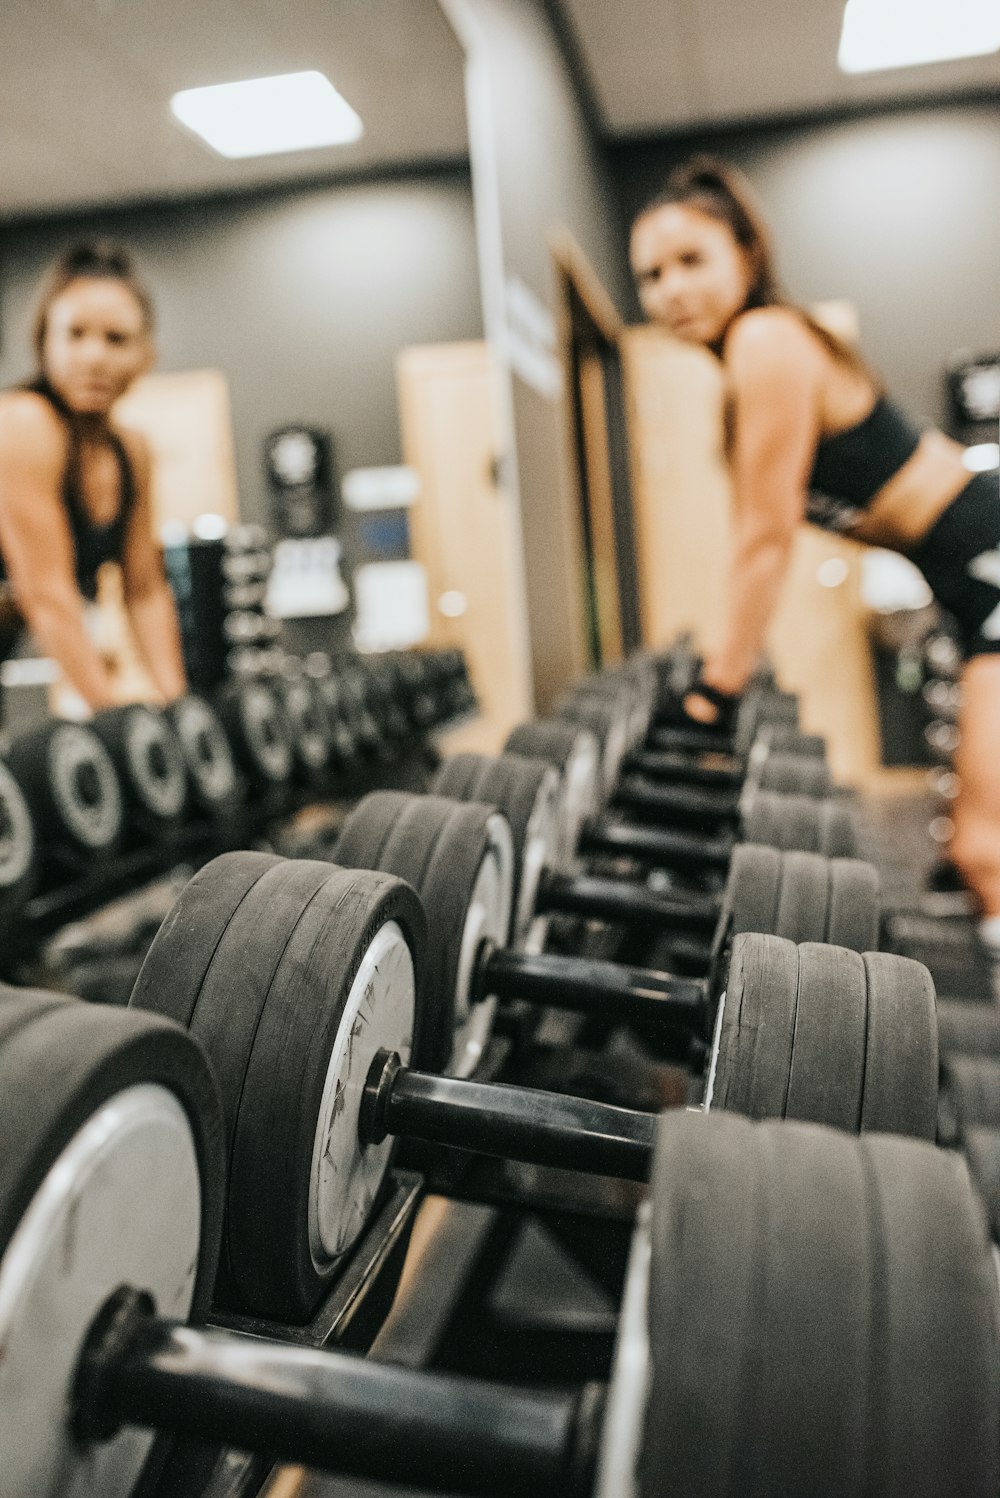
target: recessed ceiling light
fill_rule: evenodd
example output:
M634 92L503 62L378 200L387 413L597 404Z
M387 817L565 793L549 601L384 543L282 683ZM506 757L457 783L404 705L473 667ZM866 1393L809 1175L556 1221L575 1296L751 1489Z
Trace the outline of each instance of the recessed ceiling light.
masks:
M359 139L364 129L358 115L320 71L306 71L180 91L170 100L173 116L205 140L218 153L229 158L242 158L349 143Z
M881 70L987 54L1000 50L1000 6L996 0L847 0L838 58L841 71L851 73Z

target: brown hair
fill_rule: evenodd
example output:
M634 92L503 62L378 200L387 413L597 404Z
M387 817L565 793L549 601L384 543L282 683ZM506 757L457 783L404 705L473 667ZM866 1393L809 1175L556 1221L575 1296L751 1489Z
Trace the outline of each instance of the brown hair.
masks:
M144 332L151 333L154 326L154 312L150 293L135 272L130 255L122 246L105 242L80 244L64 253L51 268L42 284L32 328L32 344L41 369L48 317L53 302L74 281L80 279L109 279L117 281L131 293L141 310Z
M698 155L670 172L664 189L639 211L635 222L662 207L676 204L689 205L728 226L736 242L746 253L753 271L753 277L743 310L767 306L787 307L799 315L835 358L867 375L880 390L881 383L857 352L784 294L778 279L770 230L746 178L720 160L707 155Z

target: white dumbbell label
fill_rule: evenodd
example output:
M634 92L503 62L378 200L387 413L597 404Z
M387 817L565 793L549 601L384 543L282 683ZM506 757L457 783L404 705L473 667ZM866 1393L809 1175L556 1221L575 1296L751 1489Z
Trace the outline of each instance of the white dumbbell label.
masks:
M132 1491L153 1437L139 1430L126 1429L113 1440L84 1450L73 1441L68 1425L73 1377L88 1329L107 1298L123 1284L150 1292L161 1315L184 1320L190 1312L199 1247L201 1200L198 1161L186 1114L173 1094L158 1085L144 1084L125 1089L99 1108L56 1160L29 1206L0 1263L0 1498L123 1498Z
M363 1148L359 1141L359 1112L363 1089L376 1053L381 1049L397 1053L405 1066L410 1059L415 1011L415 981L411 953L397 922L388 922L380 928L364 956L350 990L331 1053L314 1145L310 1186L309 1219L310 1253L319 1271L350 1249L364 1228L391 1158L392 1140Z

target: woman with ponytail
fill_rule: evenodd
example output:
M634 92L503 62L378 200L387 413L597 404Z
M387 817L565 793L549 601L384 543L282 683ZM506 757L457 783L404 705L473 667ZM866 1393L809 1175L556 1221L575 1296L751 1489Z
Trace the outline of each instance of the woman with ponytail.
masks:
M51 269L39 301L33 337L37 373L28 383L0 395L0 657L18 652L29 632L43 652L54 658L91 708L98 710L120 700L117 688L87 629L87 606L96 597L98 569L109 560L121 564L124 598L138 647L158 692L167 701L186 691L176 612L152 532L149 449L141 436L118 426L112 415L115 402L153 362L153 315L150 295L135 275L126 252L114 246L86 245L70 251Z
M643 309L652 321L713 352L723 364L727 388L727 439L733 491L733 534L727 616L720 645L705 662L695 691L684 701L687 715L708 723L729 712L757 663L790 559L796 527L804 520L906 555L922 570L940 603L959 620L966 656L962 680L961 744L956 761L962 788L955 808L952 858L983 908L983 934L1000 955L1000 497L996 473L969 475L960 445L936 430L920 432L891 401L861 357L780 294L768 231L744 179L718 161L701 157L674 172L665 191L639 214L632 227L631 260Z

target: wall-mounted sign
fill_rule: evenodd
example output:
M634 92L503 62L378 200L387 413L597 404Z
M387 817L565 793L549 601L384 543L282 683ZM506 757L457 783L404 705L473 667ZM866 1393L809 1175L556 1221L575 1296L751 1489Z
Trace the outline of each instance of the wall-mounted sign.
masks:
M976 426L1000 422L1000 353L975 355L969 354L956 355L947 372L947 385L955 419L963 426Z

